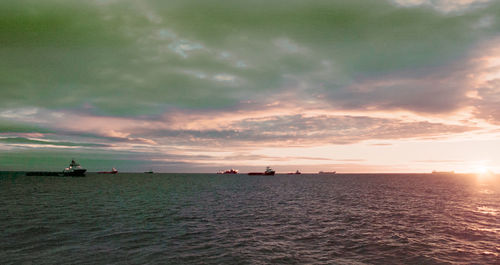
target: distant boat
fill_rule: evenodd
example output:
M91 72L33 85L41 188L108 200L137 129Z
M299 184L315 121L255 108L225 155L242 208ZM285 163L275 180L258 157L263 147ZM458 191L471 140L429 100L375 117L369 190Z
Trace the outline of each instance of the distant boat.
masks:
M86 169L82 168L80 164L78 163L73 159L70 164L69 167L64 169L63 171L63 175L66 176L85 176Z
M275 175L275 171L273 170L268 166L264 172L249 172L248 175Z
M296 172L292 172L287 174L288 175L298 175L302 173L298 170Z
M432 171L432 174L455 174L455 172L453 171Z
M218 171L217 174L238 174L238 170L233 169L229 169L229 170L222 171Z
M112 168L112 171L101 171L97 173L99 174L117 174L118 172L116 168Z
M151 170L149 171L143 172L146 174L151 174L155 173Z
M329 172L319 171L318 174L331 175L336 174L336 171Z

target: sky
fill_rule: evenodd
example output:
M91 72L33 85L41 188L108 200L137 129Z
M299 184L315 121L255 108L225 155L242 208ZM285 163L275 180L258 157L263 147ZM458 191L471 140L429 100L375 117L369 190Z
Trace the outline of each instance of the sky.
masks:
M234 0L230 1L208 0L2 0L0 6L0 170L62 170L74 158L90 171L109 170L112 166L121 171L140 172L151 169L157 172L212 172L232 168L245 172L259 170L269 166L282 173L298 170L305 172L331 171L344 172L430 172L434 170L463 172L500 171L500 2L491 0Z

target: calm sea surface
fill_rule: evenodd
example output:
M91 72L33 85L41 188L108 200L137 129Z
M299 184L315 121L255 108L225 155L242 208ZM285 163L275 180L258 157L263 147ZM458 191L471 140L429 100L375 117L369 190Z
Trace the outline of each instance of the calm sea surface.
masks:
M264 176L192 174L120 174L114 175L88 174L86 178L56 177L33 177L4 175L0 179L0 264L472 264L500 264L500 179L460 175L324 175Z

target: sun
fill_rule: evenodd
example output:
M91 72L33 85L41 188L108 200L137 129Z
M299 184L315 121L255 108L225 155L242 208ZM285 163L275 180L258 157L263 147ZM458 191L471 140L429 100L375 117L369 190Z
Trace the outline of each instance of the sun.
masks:
M483 181L488 180L490 180L495 176L491 169L492 168L490 168L486 166L480 166L475 169L476 174L477 178Z
M485 174L489 172L489 169L485 166L481 166L477 168L476 171L479 174Z

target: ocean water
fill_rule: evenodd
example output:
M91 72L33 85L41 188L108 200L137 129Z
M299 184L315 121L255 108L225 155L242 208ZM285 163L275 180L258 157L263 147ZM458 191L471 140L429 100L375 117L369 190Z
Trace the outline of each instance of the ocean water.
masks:
M86 178L56 177L34 177L3 175L0 179L0 264L500 264L500 184L498 179L461 175L402 174L398 175L292 175L262 176L199 174L120 174L114 175L88 174Z

